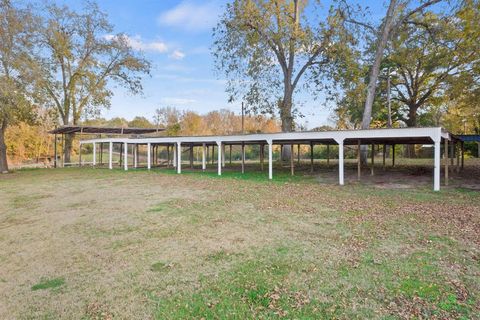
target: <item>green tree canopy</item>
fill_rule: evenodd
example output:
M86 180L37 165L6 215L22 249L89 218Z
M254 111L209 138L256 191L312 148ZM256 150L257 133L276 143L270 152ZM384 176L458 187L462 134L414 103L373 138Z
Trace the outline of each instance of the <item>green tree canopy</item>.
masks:
M15 7L11 1L7 0L0 0L0 172L8 172L8 167L6 151L5 134L7 127L21 121L25 121L30 122L34 120L35 114L33 106L34 89L31 84L32 82L32 71L34 63L31 58L32 44L30 36L34 20L33 16L30 10L23 8Z
M109 107L112 94L112 82L126 88L131 92L135 94L142 92L141 76L149 73L150 67L149 62L131 48L124 34L112 35L113 27L109 22L105 13L101 11L95 3L88 2L80 13L65 6L47 5L45 9L45 17L39 32L39 58L42 63L42 71L38 80L39 84L48 98L49 105L56 110L63 125L78 124L82 116L97 115L102 108ZM69 162L72 141L68 134L65 141L65 161Z
M299 114L299 103L294 98L294 93L301 89L315 89L314 94L324 83L318 80L323 74L324 69L334 57L342 52L341 47L353 39L343 37L342 29L334 10L327 18L320 18L317 2L308 3L303 0L236 0L226 6L226 10L214 32L213 52L218 70L228 78L227 90L231 100L241 99L246 101L249 109L255 112L279 113L283 131L292 131L294 124L294 117ZM309 76L311 81L306 81Z

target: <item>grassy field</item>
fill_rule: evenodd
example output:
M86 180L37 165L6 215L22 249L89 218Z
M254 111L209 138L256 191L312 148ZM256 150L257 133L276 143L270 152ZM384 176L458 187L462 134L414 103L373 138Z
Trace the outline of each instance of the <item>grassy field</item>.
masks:
M355 170L351 167L344 188L335 185L336 174L326 177L322 172L304 177L275 172L274 181L266 181L264 173L239 174L231 171L219 178L213 173L188 173L177 175L165 170L114 170L81 168L24 170L0 176L0 319L252 319L262 318L389 319L433 318L442 319L480 319L480 192L469 188L452 186L437 193L432 191L430 174L419 183L412 179L406 184L390 181L379 184L353 183ZM461 178L453 175L453 183Z

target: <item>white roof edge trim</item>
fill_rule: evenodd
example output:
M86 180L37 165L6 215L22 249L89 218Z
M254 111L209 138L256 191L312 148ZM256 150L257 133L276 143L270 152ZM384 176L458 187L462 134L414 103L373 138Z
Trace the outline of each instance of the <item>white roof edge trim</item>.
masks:
M141 144L154 143L205 143L230 142L250 142L265 141L266 143L275 142L280 142L284 140L333 140L337 142L347 139L358 139L407 138L412 138L419 137L430 138L434 141L441 138L450 139L450 134L439 127L431 127L427 128L404 128L380 129L333 131L322 131L316 132L312 131L302 132L276 133L267 133L240 135L199 136L173 137L137 138L105 138L81 140L82 143L97 143L104 142Z

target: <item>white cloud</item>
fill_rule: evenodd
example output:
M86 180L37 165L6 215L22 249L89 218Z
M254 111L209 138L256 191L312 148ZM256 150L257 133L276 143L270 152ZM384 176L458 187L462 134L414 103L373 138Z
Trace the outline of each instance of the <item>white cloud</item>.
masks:
M178 50L174 50L169 56L171 58L177 60L181 60L185 57L185 53L181 52L183 51Z
M165 97L160 99L162 103L167 105L182 106L193 104L197 101L193 99L182 98L172 97Z
M135 50L149 52L166 53L168 50L168 46L164 42L158 41L145 41L138 35L131 37L127 35L123 35L124 39L131 48ZM114 39L117 35L107 35L104 37L108 40Z
M205 1L201 3L196 3L190 0L184 0L178 5L169 10L164 12L159 16L158 21L161 25L176 27L192 32L198 32L210 30L217 23L220 10L220 4L216 1Z
M168 51L168 49L167 45L163 42L159 41L155 41L147 42L143 40L140 36L130 37L127 36L127 41L130 46L131 47L135 50L147 51L152 52L164 53Z

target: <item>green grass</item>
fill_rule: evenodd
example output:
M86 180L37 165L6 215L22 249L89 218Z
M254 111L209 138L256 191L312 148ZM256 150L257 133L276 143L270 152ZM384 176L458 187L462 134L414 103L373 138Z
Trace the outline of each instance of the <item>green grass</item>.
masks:
M293 285L286 283L285 279L292 271L292 267L299 273L303 264L298 262L296 266L291 265L292 261L281 254L276 256L269 252L259 253L260 256L255 259L242 262L235 266L229 271L222 274L214 281L205 276L201 281L201 289L187 294L178 294L170 298L156 300L159 306L155 315L156 319L180 319L193 318L218 319L235 318L242 319L265 318L275 318L286 315L290 318L299 318L318 317L324 311L323 304L317 301L312 301L307 297L305 292L300 291Z
M180 293L165 299L151 297L158 306L155 316L158 319L183 319L187 318L222 319L231 318L248 319L285 317L299 319L321 318L325 319L346 318L376 318L378 309L396 305L390 312L395 313L407 308L417 307L421 313L429 317L451 315L455 317L471 317L474 311L472 301L459 301L455 295L455 290L442 275L437 265L438 261L431 254L419 252L403 257L375 261L370 254L365 254L357 265L343 264L336 270L329 270L320 264L313 268L308 260L303 262L298 252L291 254L292 249L281 247L269 252L259 252L253 260L244 261L234 265L229 271L224 272L213 280L207 277L202 278L199 289L192 292ZM291 280L306 278L310 279L305 283ZM223 258L223 254L212 259L217 262ZM420 305L415 306L415 300Z
M42 280L38 283L32 286L31 289L33 291L51 289L57 288L65 284L65 279L63 278L56 278L52 279L46 279Z
M225 179L242 180L253 181L258 183L281 182L279 183L289 182L306 183L311 182L314 180L312 176L306 175L302 172L298 173L293 176L288 172L284 170L279 172L278 171L273 174L272 180L268 180L268 171L262 172L257 169L250 171L246 170L244 174L237 170L232 171L228 170L223 170L220 177L216 171L210 171L202 172L198 170L194 170L182 168L182 174L191 175L197 177L202 178L206 177L216 179ZM174 169L162 169L162 172L170 174L178 174Z
M157 272L161 272L164 271L169 268L169 267L168 263L162 262L157 262L151 265L151 271Z

